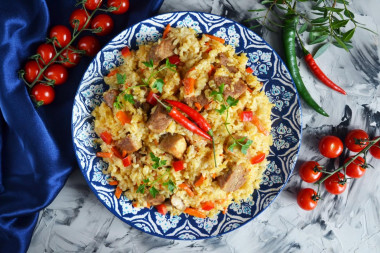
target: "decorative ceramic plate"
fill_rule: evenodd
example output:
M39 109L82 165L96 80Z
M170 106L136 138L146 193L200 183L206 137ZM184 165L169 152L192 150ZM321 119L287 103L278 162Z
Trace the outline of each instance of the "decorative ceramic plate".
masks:
M82 172L91 189L103 204L115 215L128 224L140 230L153 235L171 239L183 239L187 240L202 239L220 235L233 230L249 222L258 215L275 199L287 182L296 162L300 145L301 131L301 112L298 94L286 67L280 58L266 42L252 31L233 21L211 14L192 12L178 12L159 15L141 22L123 31L112 40L98 53L86 71L76 94L72 114L72 134L75 152ZM95 155L98 150L95 140L97 137L94 130L94 123L91 113L102 101L102 93L109 88L103 81L103 77L109 73L110 69L121 64L122 60L120 50L126 46L136 49L138 45L158 40L162 35L163 30L168 23L173 27L190 27L199 33L208 33L222 38L229 44L235 47L237 53L245 52L249 58L248 65L254 70L254 74L264 83L264 91L274 105L271 116L272 124L271 133L274 141L268 157L269 163L263 177L260 189L255 191L250 198L240 204L234 203L230 205L226 214L220 213L212 218L201 219L184 214L172 217L168 214L164 216L159 213L153 208L134 208L130 200L123 196L119 199L114 196L115 186L110 186L107 182L108 176L101 172L108 165Z

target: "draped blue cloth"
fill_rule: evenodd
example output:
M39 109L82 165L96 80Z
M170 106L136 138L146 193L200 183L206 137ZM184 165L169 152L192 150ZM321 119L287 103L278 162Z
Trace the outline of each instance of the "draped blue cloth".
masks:
M75 8L76 0L7 0L0 3L0 54L2 62L0 72L0 252L25 252L28 248L32 234L38 218L38 212L52 202L65 183L71 171L77 167L71 139L71 114L74 96L81 78L91 59L83 57L79 65L69 71L69 78L66 83L55 88L56 94L55 100L52 104L36 109L28 95L28 91L24 83L18 79L17 71L23 67L28 57L35 54L37 46L44 42L50 27L59 24L69 25L69 16ZM115 22L115 28L111 34L100 39L103 45L113 37L132 24L154 15L162 4L163 0L130 0L130 9L125 15L111 15Z

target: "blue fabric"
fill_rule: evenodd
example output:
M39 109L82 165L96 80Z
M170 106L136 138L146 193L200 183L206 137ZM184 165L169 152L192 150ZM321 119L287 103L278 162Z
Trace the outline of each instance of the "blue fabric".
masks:
M69 78L66 83L55 88L56 98L52 104L36 109L30 99L25 85L17 78L17 71L23 67L28 57L34 54L39 44L43 43L51 26L59 24L67 25L70 14L75 8L76 0L8 0L0 3L0 54L2 62L0 72L0 252L25 252L28 248L32 234L38 218L38 212L52 201L63 186L71 171L77 167L71 139L71 114L74 95L83 74L91 59L82 57L81 63L69 71ZM112 15L115 22L115 28L110 35L101 39L102 45L124 29L133 24L155 14L161 5L163 0L130 0L130 8L127 14L119 15Z

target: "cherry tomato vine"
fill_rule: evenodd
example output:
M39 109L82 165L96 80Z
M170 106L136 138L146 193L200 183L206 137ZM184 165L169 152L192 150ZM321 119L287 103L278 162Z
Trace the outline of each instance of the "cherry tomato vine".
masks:
M332 171L327 171L315 161L308 161L301 165L299 173L302 180L309 183L312 183L318 187L317 192L310 188L303 189L298 193L297 200L298 205L303 209L308 211L314 209L320 199L321 189L321 185L324 184L326 190L330 193L335 195L343 193L346 189L348 180L347 175L351 179L359 178L363 176L367 168L372 166L366 162L368 152L376 159L380 159L376 152L372 151L379 148L380 136L370 140L367 133L365 131L358 129L354 129L349 132L345 140L346 145L349 150L357 153L346 158L343 165ZM341 140L334 136L326 136L322 138L319 146L321 154L328 158L336 158L343 152L343 145ZM331 140L336 142L331 144ZM328 145L326 144L326 140L328 140Z
M66 25L57 25L52 27L49 32L49 37L46 42L39 46L36 54L31 56L29 61L25 64L24 69L19 70L19 78L24 81L28 87L30 96L37 106L46 105L52 103L55 97L54 89L55 85L61 85L67 80L68 76L67 68L73 67L77 65L82 55L93 57L100 49L100 42L93 36L86 36L81 38L78 44L78 49L72 45L76 40L84 31L88 31L100 36L108 34L112 31L114 25L113 20L109 15L105 14L94 15L99 12L112 13L118 15L127 12L129 5L129 0L108 0L108 4L103 4L103 0L81 0L76 4L82 7L73 11L70 16L69 20L69 24L72 28L72 32Z

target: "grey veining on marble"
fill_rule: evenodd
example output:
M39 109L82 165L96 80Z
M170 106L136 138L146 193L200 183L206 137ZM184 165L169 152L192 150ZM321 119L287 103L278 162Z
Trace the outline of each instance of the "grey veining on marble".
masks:
M318 207L312 212L302 211L296 204L296 195L300 188L309 186L299 180L298 167L304 160L315 160L327 166L338 166L343 160L328 161L318 153L318 142L321 135L332 134L344 138L349 129L360 128L367 130L371 136L380 135L380 60L379 37L366 31L359 29L353 40L354 49L348 53L331 46L326 53L316 60L326 74L344 88L349 95L344 96L332 91L314 79L301 60L300 67L304 81L313 96L330 114L329 119L319 115L302 103L303 121L303 136L299 159L295 170L283 192L279 196L259 217L241 228L220 237L197 241L178 241L162 239L141 232L124 223L114 216L100 203L87 185L79 169L74 171L55 200L41 212L28 252L192 252L204 251L209 252L380 252L380 162L372 158L368 160L376 168L368 170L363 178L349 182L347 190L340 197L324 193ZM160 13L184 10L209 12L230 18L241 23L252 15L247 10L261 6L256 1L244 0L190 0L184 1L166 0L162 6ZM369 28L379 33L380 17L378 13L380 2L376 0L356 1L350 5L359 22L363 23ZM255 30L283 57L280 34Z

